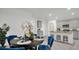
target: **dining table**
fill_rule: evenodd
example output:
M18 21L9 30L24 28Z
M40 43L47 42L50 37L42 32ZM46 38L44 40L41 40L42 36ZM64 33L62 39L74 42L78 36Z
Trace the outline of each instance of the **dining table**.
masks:
M35 38L35 39L31 41L32 40L24 40L17 38L10 41L10 42L12 46L21 47L25 47L26 50L29 49L33 50L31 49L35 50L38 50L38 46L43 43L44 39L42 37L41 39Z

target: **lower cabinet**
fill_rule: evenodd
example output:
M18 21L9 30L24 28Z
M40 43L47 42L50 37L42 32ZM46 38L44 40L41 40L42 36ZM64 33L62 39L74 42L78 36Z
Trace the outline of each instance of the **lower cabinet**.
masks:
M73 40L70 36L64 35L56 35L56 37L54 36L56 41L69 44L73 44Z
M57 35L56 37L57 41L61 41L61 35Z
M63 36L63 42L68 43L68 36Z
M73 44L74 43L73 38L73 32L64 33L60 32L53 32L52 35L54 35L54 40L57 41L64 43L71 44Z

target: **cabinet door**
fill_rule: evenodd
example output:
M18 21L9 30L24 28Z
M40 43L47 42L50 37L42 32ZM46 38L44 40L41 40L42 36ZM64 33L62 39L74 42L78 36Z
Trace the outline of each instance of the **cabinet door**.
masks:
M37 23L37 28L42 28L42 21L38 20Z
M63 42L69 43L68 42L68 36L65 36L64 34L63 38Z
M76 39L77 41L78 37L78 31L73 31L73 39Z
M61 41L61 35L57 35L56 37L57 41Z

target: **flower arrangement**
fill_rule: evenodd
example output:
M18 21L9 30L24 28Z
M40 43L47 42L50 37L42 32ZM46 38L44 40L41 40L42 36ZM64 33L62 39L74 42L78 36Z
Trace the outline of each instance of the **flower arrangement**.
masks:
M3 24L1 28L0 26L0 43L3 47L5 42L7 32L8 32L10 28L11 27L7 26L7 24Z
M34 39L34 35L32 31L32 24L30 22L26 22L23 26L22 28L23 28L24 33L25 37L28 37L25 39L29 38L29 40L33 40Z

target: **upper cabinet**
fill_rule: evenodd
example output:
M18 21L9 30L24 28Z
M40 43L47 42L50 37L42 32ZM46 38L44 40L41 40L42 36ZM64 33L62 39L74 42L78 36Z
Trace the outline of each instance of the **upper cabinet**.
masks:
M37 21L37 28L41 29L42 27L42 21L38 20Z
M64 28L71 29L75 29L79 28L79 19L73 19L69 20L58 20L57 23L57 28L63 29Z

